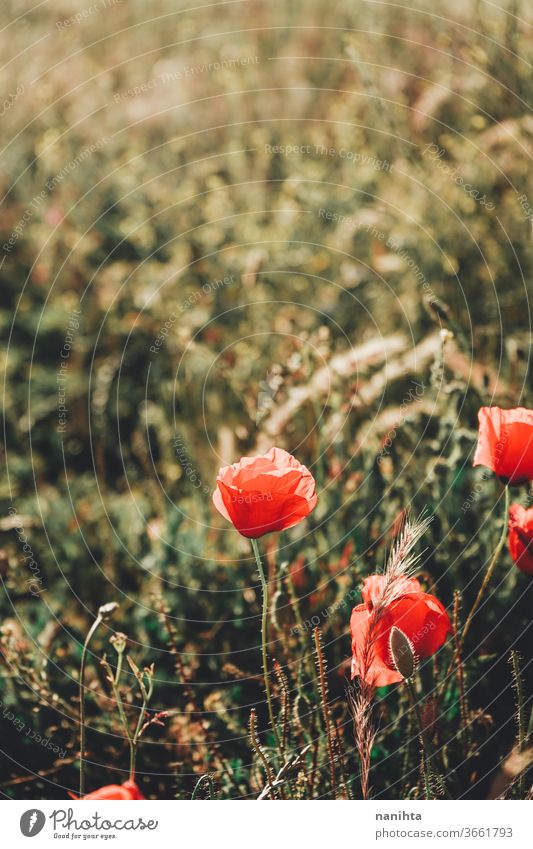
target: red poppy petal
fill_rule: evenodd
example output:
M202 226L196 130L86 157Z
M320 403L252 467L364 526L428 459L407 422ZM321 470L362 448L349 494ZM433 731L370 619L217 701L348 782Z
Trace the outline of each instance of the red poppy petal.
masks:
M82 797L85 800L131 800L132 796L129 790L120 785L107 785Z
M512 504L509 510L509 536L508 540L509 550L512 558L519 570L528 575L533 575L533 507L527 510L518 504Z
M215 506L221 515L229 521L231 521L231 518L226 507L219 487L217 487L213 493L212 499Z
M238 531L245 536L251 538L257 538L266 534L287 529L298 523L310 513L314 505L306 500L292 494L273 497L272 493L254 492L239 492L226 486L223 481L219 481L219 489L230 519Z
M368 604L373 606L378 602L386 588L387 580L384 575L374 574L364 579L363 586L361 592L363 600ZM421 585L417 579L405 577L398 582L398 594L417 593L421 591Z
M302 467L298 460L288 452L280 448L274 447L269 450L265 456L271 460L276 467L288 467L301 469Z
M443 605L433 596L425 593L421 593L416 596L405 596L391 603L389 610L390 614L394 621L394 625L402 630L412 643L416 654L419 658L424 659L432 655L442 645L451 629L451 623Z
M303 467L304 472L296 489L296 494L308 499L315 498L316 496L316 484L314 478L307 468Z
M248 488L255 491L271 492L277 494L290 494L295 493L302 479L301 472L296 469L284 469L266 473L258 473L245 484L240 483L239 485L245 492Z
M386 624L382 620L374 632L373 617L367 606L363 604L355 607L352 612L350 623L352 638L352 654L351 675L352 679L357 676L362 677L369 685L378 687L396 683L402 680L402 676L383 659L383 634L389 630Z
M531 423L519 421L504 426L505 433L502 437L499 444L500 452L496 462L496 473L501 477L508 480L510 484L523 482L533 479L533 427Z
M495 471L495 450L499 439L501 411L499 407L483 407L478 411L479 431L478 440L473 462L473 466L483 465Z

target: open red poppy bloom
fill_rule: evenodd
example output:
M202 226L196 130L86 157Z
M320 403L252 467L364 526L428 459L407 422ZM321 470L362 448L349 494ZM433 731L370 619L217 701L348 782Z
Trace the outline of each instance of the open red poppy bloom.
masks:
M351 677L360 676L370 685L377 687L399 682L403 677L396 668L390 650L390 637L393 626L400 629L410 642L417 659L424 659L435 653L443 644L452 627L448 614L439 600L433 595L423 592L417 579L409 578L402 579L393 598L387 605L377 607L377 602L383 590L385 578L379 575L372 575L364 581L362 593L363 603L353 609L351 618L352 654Z
M518 504L514 504L510 506L509 515L509 548L512 558L519 569L526 574L533 576L533 508L527 509Z
M257 457L244 457L237 463L220 469L217 478L217 487L213 495L213 501L218 511L235 526L242 535L249 538L258 538L268 533L279 531L292 527L308 516L317 504L314 479L309 470L283 449L272 448L266 455Z
M113 784L104 786L95 791L84 796L83 800L145 800L137 785L133 782L128 780L122 785Z
M479 411L479 435L473 465L484 465L491 469L505 484L516 485L533 480L533 410L522 408L503 410L498 407L482 407Z

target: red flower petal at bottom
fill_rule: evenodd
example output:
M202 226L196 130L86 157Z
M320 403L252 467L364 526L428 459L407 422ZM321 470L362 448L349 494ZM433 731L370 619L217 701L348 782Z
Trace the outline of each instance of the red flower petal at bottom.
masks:
M112 784L104 786L95 791L84 796L82 800L145 800L137 785L131 781L126 781L123 785Z

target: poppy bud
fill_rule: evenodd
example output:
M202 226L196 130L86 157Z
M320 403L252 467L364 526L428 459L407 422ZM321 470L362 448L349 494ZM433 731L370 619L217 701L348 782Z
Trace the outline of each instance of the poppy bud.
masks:
M118 608L119 606L117 602L113 602L101 605L98 611L98 615L102 621L107 621Z

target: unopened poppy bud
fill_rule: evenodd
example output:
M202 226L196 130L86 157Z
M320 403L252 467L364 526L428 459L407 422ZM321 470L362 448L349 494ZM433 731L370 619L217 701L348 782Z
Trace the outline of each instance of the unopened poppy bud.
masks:
M405 679L409 679L413 676L415 669L415 656L413 644L405 634L397 627L393 626L390 633L390 650L394 665L398 672Z
M110 602L112 603L105 604L101 606L98 611L98 615L102 621L107 621L118 608L119 606L117 602Z

